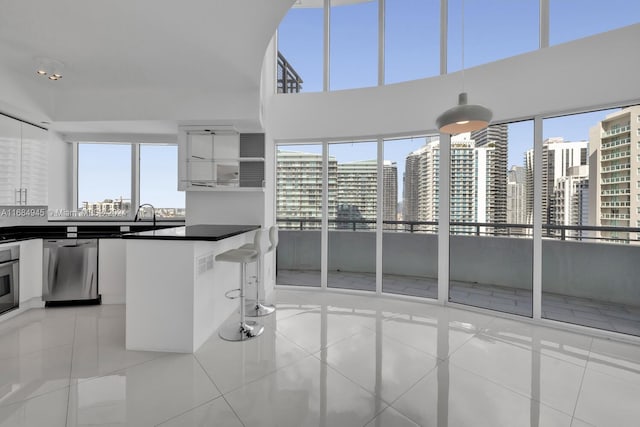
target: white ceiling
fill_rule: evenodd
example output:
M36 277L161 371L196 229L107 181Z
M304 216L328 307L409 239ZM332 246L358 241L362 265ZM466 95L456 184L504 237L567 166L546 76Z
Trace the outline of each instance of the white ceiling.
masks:
M75 123L85 121L84 132L88 123L110 122L145 121L152 124L193 120L240 119L251 120L258 116L261 68L266 48L277 27L293 0L60 0L0 0L0 69L4 85L12 84L3 97L0 107L14 106L17 111L39 113L53 122ZM55 83L35 74L36 59L39 55L64 62L63 78Z

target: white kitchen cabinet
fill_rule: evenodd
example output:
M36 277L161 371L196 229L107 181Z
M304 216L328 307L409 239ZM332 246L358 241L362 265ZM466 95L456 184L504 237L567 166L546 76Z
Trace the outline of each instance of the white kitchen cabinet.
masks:
M264 185L264 134L257 133L247 134L241 134L232 129L216 128L200 126L189 126L180 128L179 137L179 175L178 190L189 191L234 191L263 189Z
M48 201L48 165L47 161L48 153L48 147L47 143L48 135L46 130L27 124L0 114L0 205L47 205Z

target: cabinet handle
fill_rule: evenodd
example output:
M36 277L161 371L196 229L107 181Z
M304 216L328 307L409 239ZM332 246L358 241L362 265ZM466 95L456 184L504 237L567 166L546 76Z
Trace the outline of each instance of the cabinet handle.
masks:
M27 188L22 189L24 190L24 197L23 204L25 205L29 204L27 202Z
M22 201L22 189L14 189L14 205L21 205Z

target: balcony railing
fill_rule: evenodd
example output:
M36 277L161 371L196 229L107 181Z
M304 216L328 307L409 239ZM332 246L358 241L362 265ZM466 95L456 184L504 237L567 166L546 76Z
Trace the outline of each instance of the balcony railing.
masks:
M640 239L631 239L631 233L640 233L640 228L603 226L542 224L543 237L562 240L593 241L601 240L622 243L640 242ZM511 237L530 238L533 232L533 225L527 224L464 222L451 221L450 225L451 235ZM383 231L389 231L411 233L437 233L439 223L435 221L415 221L383 220ZM376 220L354 219L328 219L330 231L375 231ZM282 230L320 230L322 222L320 218L277 218L277 222ZM610 237L608 233L621 233L622 237ZM621 217L625 214L617 214ZM608 217L604 219L615 219ZM625 215L627 220L629 215Z
M625 125L613 127L613 128L607 131L604 131L602 135L603 137L607 137L625 132L631 131L630 130L630 124Z
M628 138L624 138L616 139L606 143L603 143L601 147L603 149L607 149L619 146L626 145L630 144L630 138L626 137Z
M297 93L301 90L303 81L302 79L291 65L280 52L278 52L277 63L277 93Z
M602 161L606 161L615 159L620 158L629 157L631 153L629 152L631 151L623 151L625 152L620 152L604 155L602 157Z

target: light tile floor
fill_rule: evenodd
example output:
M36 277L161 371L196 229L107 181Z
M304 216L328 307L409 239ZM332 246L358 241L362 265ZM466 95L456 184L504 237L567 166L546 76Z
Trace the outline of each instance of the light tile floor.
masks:
M543 292L542 313L544 318L621 333L640 336L640 307ZM479 283L451 281L450 298L453 302L530 317L532 312L532 297L531 290L510 288ZM437 279L385 274L383 278L383 292L437 299ZM375 291L375 275L366 273L336 272L328 272L328 287L358 290ZM320 286L320 271L278 270L277 282L280 285Z
M317 426L358 427L451 426L637 426L640 418L640 346L454 308L388 298L308 290L281 290L276 290L277 313L261 319L267 327L263 335L247 342L227 342L214 335L194 355L128 351L124 348L125 306L117 305L69 308L33 309L0 323L0 426L79 426L83 425L285 427Z

